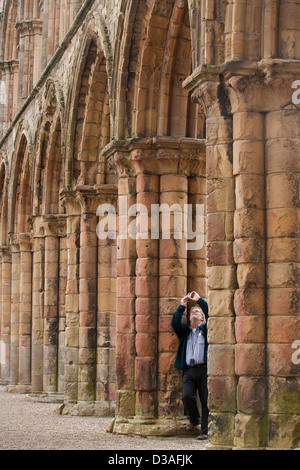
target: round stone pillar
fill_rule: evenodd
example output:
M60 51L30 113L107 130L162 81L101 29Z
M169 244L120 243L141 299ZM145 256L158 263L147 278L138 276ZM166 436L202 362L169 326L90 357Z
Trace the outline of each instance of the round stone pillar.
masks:
M238 377L237 394L236 436L235 445L241 448L247 447L264 448L265 442L266 382L266 328L265 305L265 232L264 143L264 117L262 113L235 110L233 121L234 130L233 163L235 177L236 197L236 208L234 222L234 259L237 265L237 272L238 288L236 292L234 301L236 317L235 326L236 343L235 350L235 372Z
M90 208L87 202L81 215L80 228L79 289L79 358L78 381L78 402L82 402L94 404L95 399L96 371L97 317L97 240L96 229L97 225L96 208Z
M187 215L188 193L188 178L186 174L177 174L172 172L171 174L161 174L160 179L160 208L161 212L160 223L159 256L159 308L158 315L159 319L158 342L159 385L159 416L162 420L171 415L174 419L174 423L170 422L170 430L174 425L174 433L177 424L179 429L183 424L179 419L176 424L177 418L183 418L183 409L181 385L181 375L174 368L174 358L178 345L178 339L170 327L172 316L180 303L180 299L187 293L187 285L189 281L187 277L187 259L189 255L184 229L185 216ZM171 234L165 233L169 230ZM187 321L187 315L184 320Z
M233 125L229 99L223 86L219 80L219 71L212 66L209 70L205 66L199 67L197 77L193 79L187 79L184 84L185 88L191 91L194 98L202 107L206 115L206 203L207 210L206 225L206 251L207 265L206 269L207 295L209 309L208 332L208 374L209 437L211 449L225 449L232 448L234 444L236 405L235 344L234 318L235 319L233 302L235 290L237 286L236 267L233 256L235 198L235 184L232 157Z
M45 239L43 235L37 236L36 234L36 230L34 230L33 247L33 268L32 291L32 393L38 393L43 391L43 341L44 329L43 325L44 311L44 279L45 257Z
M0 327L1 335L0 339L1 341L1 351L0 355L1 361L1 371L0 380L5 383L9 383L10 373L10 342L11 320L11 253L7 246L0 249L1 263L1 286L0 290L1 302L1 308L0 312L1 316L1 329Z
M24 388L24 391L31 390L31 325L32 303L32 244L29 236L21 236L19 241L20 249L20 302L19 325L19 385L20 390Z
M118 183L118 223L117 228L118 232L117 247L117 280L116 287L117 291L116 300L116 378L117 382L116 401L116 417L120 416L126 420L135 415L136 399L134 387L135 375L135 359L136 355L135 334L135 281L136 259L136 247L135 240L128 235L128 226L131 221L128 214L128 209L136 203L136 185L135 178L128 172L122 171ZM118 154L115 158L119 158Z
M268 437L268 444L271 449L293 449L299 445L299 399L300 393L299 358L300 322L299 313L300 285L299 226L300 189L299 154L300 132L300 105L288 109L278 106L266 114L265 125L266 151L266 201L267 205L266 222L267 291L267 334L268 344L267 349L268 387L268 425L271 432ZM286 101L288 99L293 81L299 78L299 72L294 71L294 77L287 82L285 89ZM279 94L276 86L273 92Z
M97 348L96 393L96 397L95 410L98 415L105 416L112 416L115 410L116 388L116 367L115 362L116 340L116 280L117 258L117 243L115 229L112 234L101 237L97 227L97 325ZM96 195L98 202L96 214L99 223L103 214L103 207L106 208L108 203L112 214L116 215L117 199L117 186L114 184L103 183L96 185Z
M158 337L157 333L158 325L158 240L151 238L151 225L149 221L152 204L158 204L159 177L153 174L147 175L141 173L137 175L136 187L137 191L136 202L137 223L136 244L136 270L135 331L135 346L136 350L135 367L136 416L145 419L156 417L158 412L157 389L157 380L158 368L157 359Z
M58 344L58 285L59 253L59 238L51 233L45 233L45 284L44 307L44 366L43 389L44 391L49 393L57 391L57 366Z
M191 139L175 139L167 137L159 137L149 140L140 140L133 143L124 143L123 147L109 148L107 153L116 169L119 177L118 189L119 194L118 217L117 306L116 365L117 384L116 417L111 429L114 433L149 435L173 435L182 431L185 425L181 397L181 377L174 367L176 352L178 346L176 337L171 328L171 319L181 299L187 292L187 241L185 237L185 214L189 200L189 177L193 178L203 172L203 141ZM194 187L194 193L190 200L195 203L197 198L192 198L197 192Z
M93 186L78 186L72 191L62 193L67 214L67 235L68 269L65 310L66 310L65 357L65 402L62 410L63 414L86 415L110 415L113 409L114 393L114 366L113 361L114 325L115 305L115 291L113 275L113 260L108 257L116 241L98 240L97 235L98 215L97 211L100 203L108 204L114 201L115 185L104 184ZM107 252L103 260L100 256L105 254L105 247Z
M12 276L11 281L11 330L10 353L10 386L15 387L19 382L19 320L20 298L20 254L19 247L14 241L11 245L11 262L12 260L11 272Z
M65 369L64 412L71 412L77 403L78 397L78 373L79 357L78 353L79 341L79 260L80 238L80 219L81 207L75 196L73 191L64 191L62 194L62 202L65 207L67 215L66 226L67 275L65 297L65 313L66 317L65 340Z

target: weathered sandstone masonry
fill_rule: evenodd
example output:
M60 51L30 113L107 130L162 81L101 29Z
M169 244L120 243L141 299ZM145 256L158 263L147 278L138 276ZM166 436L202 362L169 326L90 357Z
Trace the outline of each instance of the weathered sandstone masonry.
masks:
M269 429L269 442L277 446L296 430L297 417L289 416L288 408L298 402L297 381L297 365L292 363L290 345L295 339L299 320L293 315L298 311L299 243L297 215L299 200L299 160L294 146L298 139L298 110L289 103L292 86L298 72L298 63L288 64L284 61L266 60L259 63L230 62L219 69L200 67L185 84L205 106L209 105L211 114L207 120L207 164L208 192L207 207L208 229L208 281L210 305L216 306L214 318L210 320L210 352L209 356L210 404L213 427L217 423L216 432L211 442L231 444L235 442L238 447L264 448L266 444L266 429ZM220 186L226 195L225 200L219 197ZM218 220L218 225L210 223L211 218ZM219 82L220 70L224 79ZM222 331L221 323L228 325ZM220 310L220 297L223 303ZM210 135L213 139L210 147Z
M183 295L194 289L208 300L210 312L209 324L208 377L210 420L208 449L292 449L300 447L299 332L299 237L300 41L300 4L295 0L46 0L0 1L0 230L0 379L8 391L60 402L59 413L113 417L109 432L145 435L172 435L185 432L186 419L181 398L181 375L173 368L178 342L170 327L171 317ZM187 249L187 239L178 237L179 218L190 204L193 209L193 230L197 229L195 207L202 206L201 244L195 249ZM100 237L97 229L108 213L115 217L115 233ZM143 212L150 215L153 204L160 207L159 219L142 219ZM170 236L164 238L161 223L170 215ZM128 236L135 226L139 236Z
M176 342L170 328L172 314L178 302L173 295L179 291L185 291L192 286L200 291L205 290L205 264L204 247L188 252L186 248L187 239L151 239L151 225L138 227L139 236L136 240L129 237L118 241L117 278L117 287L116 374L119 387L116 397L116 416L113 432L172 435L182 428L182 404L179 398L180 377L174 370L174 353L176 349ZM204 141L195 139L154 138L107 148L108 156L115 166L119 175L118 194L126 198L128 207L140 204L151 213L151 205L158 204L171 206L176 200L183 212L185 204L204 204L204 186L205 150ZM173 234L176 228L174 222L169 225ZM143 210L137 205L137 211Z

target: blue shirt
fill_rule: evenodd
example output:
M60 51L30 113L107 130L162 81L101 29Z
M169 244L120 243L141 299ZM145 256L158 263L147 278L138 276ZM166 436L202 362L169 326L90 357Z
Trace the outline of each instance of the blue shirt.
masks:
M187 342L190 332L190 326L182 322L182 318L186 307L181 304L177 309L172 318L171 325L174 331L179 339L179 345L176 356L175 361L175 368L181 370L185 370L187 366L186 361L186 352ZM207 321L209 316L208 313L208 306L207 301L200 297L197 303L200 307L204 313L206 318L206 323L200 325L199 327L202 331L205 339L204 362L207 362L207 351L208 347L207 338Z
M190 328L190 333L187 340L186 359L186 363L188 366L191 365L191 359L194 359L194 364L200 364L204 362L205 339L202 331L198 326L194 329Z

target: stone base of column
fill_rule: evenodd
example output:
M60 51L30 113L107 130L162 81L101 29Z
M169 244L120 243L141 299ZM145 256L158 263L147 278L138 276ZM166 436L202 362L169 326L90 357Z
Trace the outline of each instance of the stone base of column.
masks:
M115 417L106 431L115 434L132 435L148 437L152 436L163 437L179 436L186 437L195 437L200 434L200 429L191 432L186 430L187 419L182 417L178 418L172 418L144 419L139 417L127 418L119 417L121 418Z
M63 403L64 399L64 395L62 393L50 392L45 393L43 392L33 392L35 393L31 393L27 394L26 399L29 401L41 402L46 403Z
M15 385L8 385L7 387L7 391L8 393L23 394L27 394L31 392L32 388L31 384L19 384Z
M9 385L9 379L7 379L1 378L0 381L0 386L5 386Z
M109 403L109 402L102 400L103 401L87 402L83 402L85 401L73 403L64 402L57 411L60 415L85 416L112 417L115 413L115 406L114 402Z

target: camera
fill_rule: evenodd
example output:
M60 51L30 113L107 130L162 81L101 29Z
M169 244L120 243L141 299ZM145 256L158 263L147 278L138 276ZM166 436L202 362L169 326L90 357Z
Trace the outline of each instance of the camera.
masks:
M190 298L192 298L192 292L190 292L186 295Z

